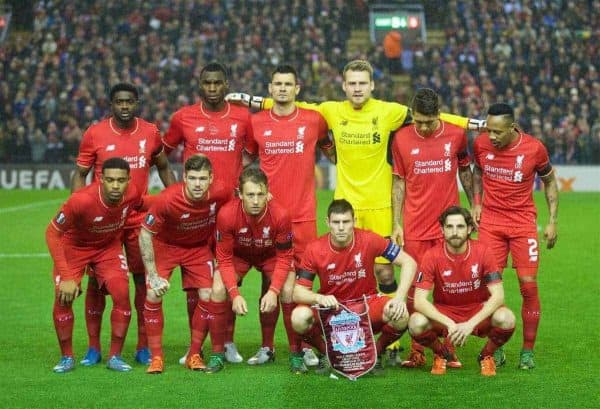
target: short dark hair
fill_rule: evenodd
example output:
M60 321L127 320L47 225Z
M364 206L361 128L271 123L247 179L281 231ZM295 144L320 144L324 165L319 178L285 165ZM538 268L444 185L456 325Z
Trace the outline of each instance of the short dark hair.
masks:
M440 108L439 95L433 90L429 88L420 88L416 93L413 99L411 107L414 112L417 112L423 115L431 116L439 114Z
M273 79L274 75L277 74L293 74L294 78L297 83L297 72L295 68L291 65L287 64L281 64L283 65L278 65L273 71L271 75L271 79Z
M354 210L351 204L345 199L336 199L331 202L328 208L327 213L327 217L330 217L332 213L341 214L348 212L352 213L351 214L354 218Z
M208 170L208 172L212 174L212 165L210 161L206 155L200 154L194 154L189 158L185 161L184 168L185 172L191 171L195 171Z
M514 110L512 106L506 103L493 103L488 109L488 115L497 116L507 116L510 120L514 121L515 116L514 115Z
M214 61L209 63L203 67L200 73L200 77L202 77L205 72L222 72L225 80L229 79L228 78L227 69L223 64L216 61Z
M444 211L440 216L438 220L442 227L445 226L446 221L448 216L453 215L463 215L464 219L468 226L474 227L473 219L469 210L465 208L458 206L451 206Z
M136 100L140 99L139 98L139 92L136 86L130 83L121 82L123 83L118 83L111 87L109 94L110 101L112 101L116 93L121 91L130 92L134 95Z
M239 188L241 192L245 183L249 181L258 184L263 184L268 187L268 179L266 175L259 167L255 166L247 166L240 175L239 180Z
M130 166L128 162L124 159L120 157L111 157L103 162L102 168L102 172L103 174L106 169L122 169L126 170L129 175L130 170Z

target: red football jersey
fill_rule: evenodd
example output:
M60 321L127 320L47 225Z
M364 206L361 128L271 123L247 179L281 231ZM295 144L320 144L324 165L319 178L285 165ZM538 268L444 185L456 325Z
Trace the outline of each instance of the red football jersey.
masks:
M251 265L262 264L266 259L277 257L271 285L280 290L291 268L293 256L291 221L287 211L274 200L269 201L263 215L254 217L245 213L241 199L234 199L225 205L219 212L217 218L217 233L216 256L221 273L227 289L237 286L233 260L234 256L242 259Z
M269 190L272 194L290 213L293 222L311 221L316 220L315 165L317 143L328 143L327 125L321 114L316 111L298 108L288 116L278 116L270 110L260 112L252 116L252 136L247 147L249 153L259 155L261 169L267 175L269 182Z
M537 213L533 199L533 188L536 175L545 176L553 171L546 148L539 140L527 134L519 132L519 137L511 144L503 149L497 149L491 143L487 133L479 135L475 140L473 148L475 165L481 169L483 182L483 196L481 224L489 224L507 226L518 226L536 224Z
M183 159L184 163L190 156L199 153L205 154L211 162L215 179L221 181L227 189L233 190L237 186L239 176L242 170L242 153L251 130L250 125L250 114L249 109L227 103L222 111L214 112L205 109L202 102L183 107L173 115L169 128L162 141L168 149L173 149L183 142L184 146Z
M192 201L185 196L185 184L181 182L172 185L163 190L153 201L143 221L142 226L149 231L155 234L155 238L161 241L175 246L190 247L209 245L214 235L216 223L216 216L219 209L232 197L232 193L227 190L218 182L214 182L209 188L206 199L198 201Z
M409 240L429 240L444 237L437 218L444 210L451 206L460 204L457 182L457 168L470 165L470 158L467 151L467 137L464 129L440 120L440 128L432 135L426 138L419 135L416 130L414 125L408 125L396 131L392 143L393 173L405 180L405 195L403 211L403 226L405 238Z
M303 276L307 273L314 275L318 275L320 283L319 294L333 295L341 302L360 298L364 295L377 295L377 282L374 272L374 259L383 255L387 248L393 244L388 240L370 231L355 228L353 241L347 247L339 249L334 247L331 243L329 233L321 237L307 246L297 276Z
M138 193L142 195L147 194L150 168L153 164L153 158L162 152L163 148L159 130L155 125L136 117L134 125L131 129L124 130L117 127L114 123L112 118L108 118L89 127L84 134L80 144L77 165L86 168L93 167L94 179L99 180L104 161L112 157L121 157L129 163L130 169L131 183L135 185ZM133 211L127 221L126 227L138 227L143 219L143 213Z
M110 205L103 200L101 192L101 186L99 182L95 182L73 193L62 206L58 213L52 221L52 225L59 231L63 233L63 238L66 244L76 246L80 248L92 248L96 250L122 238L120 233L131 210L140 206L142 201L141 197L138 193L134 184L129 185L121 202L116 205Z
M494 256L487 246L475 240L469 240L466 252L460 255L451 254L447 252L445 242L440 243L426 252L421 263L417 274L415 287L428 290L433 287L433 300L434 304L454 306L470 306L485 302L490 296L487 286L502 280Z

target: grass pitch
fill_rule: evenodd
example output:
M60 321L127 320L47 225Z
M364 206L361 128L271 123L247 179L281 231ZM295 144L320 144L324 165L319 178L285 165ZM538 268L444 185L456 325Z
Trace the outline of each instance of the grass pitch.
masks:
M516 369L521 342L520 298L516 277L512 268L505 271L506 302L518 317L517 332L506 347L508 362L493 379L480 377L476 358L483 341L473 337L457 352L465 367L451 371L443 378L429 375L429 366L414 370L387 368L385 377L364 376L356 382L329 379L315 375L298 376L289 374L285 335L281 321L276 334L277 356L275 363L258 367L228 364L225 371L212 375L189 371L178 365L177 360L186 351L189 339L184 295L180 290L180 278L176 273L169 294L164 298L166 371L161 376L150 376L136 363L131 373L115 373L106 369L104 362L93 368L78 367L71 374L54 374L51 370L60 357L52 323L53 284L51 278L51 260L45 247L44 230L60 204L68 195L68 191L0 191L0 263L2 312L0 316L0 362L4 365L0 379L0 408L177 408L184 407L239 408L331 408L404 408L452 407L457 408L596 408L600 406L599 349L600 317L597 298L600 242L600 193L566 193L561 196L558 246L550 251L542 248L539 282L542 305L542 316L536 349L537 369L527 372ZM253 307L247 316L238 318L235 339L242 355L247 359L261 345L257 310L259 285L258 274L250 273L241 290ZM75 302L74 347L78 361L87 349L82 297ZM123 356L131 363L135 346L136 326L133 317ZM332 192L319 192L320 232L324 231L324 213ZM543 195L536 192L541 224L547 219ZM106 312L102 337L104 351L108 351L109 325ZM406 335L401 343L408 346Z

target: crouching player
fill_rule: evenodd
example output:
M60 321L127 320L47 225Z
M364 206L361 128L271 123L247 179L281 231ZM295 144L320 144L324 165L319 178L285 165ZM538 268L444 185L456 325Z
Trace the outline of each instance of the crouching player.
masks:
M206 156L198 154L187 159L184 165L183 181L169 186L155 198L146 215L140 235L140 248L146 271L146 277L148 288L145 305L144 316L150 350L152 358L146 373L153 374L163 373L164 365L162 342L164 322L162 298L169 288L168 281L177 265L181 268L183 291L198 291L200 299L194 313L191 325L192 337L196 336L199 348L193 353L188 353L185 364L191 370L202 370L206 367L200 354L200 348L208 331L215 321L223 316L225 310L214 311L210 298L214 269L214 257L211 247L215 229L217 212L230 198L229 190L218 183L214 183L211 163Z
M130 168L127 162L121 158L113 157L103 162L100 180L89 185L72 194L46 229L46 241L54 263L55 298L53 310L53 319L62 356L60 362L53 368L54 372L62 373L74 370L74 363L72 340L74 321L72 302L80 293L80 283L87 268L93 268L100 289L111 296L113 304L111 315L111 342L107 368L118 371L129 371L133 368L120 357L131 316L127 262L122 250L121 232L131 209L141 206L141 199L134 185L129 186L130 176Z
M274 333L279 314L279 299L281 306L290 349L290 368L293 373L302 373L307 372L301 352L301 338L293 330L291 324L291 314L294 307L292 303L292 293L295 277L293 265L292 231L291 220L286 209L277 204L276 200L267 201L269 195L267 177L263 171L254 167L247 167L239 178L240 198L228 203L219 213L217 220L217 237L216 256L224 287L215 279L213 298L224 301L226 296L225 288L232 301L232 309L236 314L245 315L248 311L247 304L237 285L253 266L269 281L263 289L260 300L260 319L262 335L262 345L257 354L247 361L252 365L262 364L274 360Z
M292 324L295 331L302 335L304 340L320 351L317 373L325 373L329 371L329 364L324 356L325 348L317 313L307 306L317 304L323 307L338 308L338 304L367 297L368 311L374 333L381 332L376 344L378 357L374 373L380 372L382 368L380 355L389 344L400 338L407 326L408 318L406 303L406 296L416 271L416 262L397 245L375 233L353 227L355 223L354 211L350 203L344 199L333 200L328 209L327 222L330 232L309 244L305 251L301 265L297 271L296 282L293 293L293 301L302 305L295 308L292 315ZM374 265L376 257L384 257L394 264L402 268L400 284L395 297L391 298L378 294ZM313 281L317 275L321 284L317 293L312 290Z
M493 355L497 348L505 344L513 334L515 325L515 317L511 310L504 306L504 293L501 276L491 250L481 243L470 239L469 236L473 228L473 220L468 210L457 206L453 206L444 211L439 220L443 230L444 241L427 251L420 266L416 281L415 304L416 312L410 316L409 330L414 340L423 345L432 349L435 355L431 373L437 375L445 375L447 359L451 356L439 337L447 337L455 346L463 346L469 334L489 338L479 356L482 376L493 376L497 373ZM433 302L428 300L428 296L433 287Z

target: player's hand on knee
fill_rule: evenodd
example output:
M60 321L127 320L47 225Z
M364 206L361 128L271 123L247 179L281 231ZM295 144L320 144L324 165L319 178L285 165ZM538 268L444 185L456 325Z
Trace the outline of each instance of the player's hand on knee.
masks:
M240 295L237 295L232 301L232 309L235 314L239 315L243 315L247 314L248 310L247 304L244 298Z
M265 313L269 313L275 310L276 307L278 307L278 295L274 292L272 290L268 290L266 294L261 298L260 305L260 312Z
M335 296L331 295L325 295L319 294L317 299L317 303L321 306L327 308L338 309L339 305L339 304Z
M472 332L475 327L468 322L457 324L452 332L449 329L448 335L452 343L457 346L464 346L468 337Z
M170 286L169 281L157 275L152 275L147 278L147 282L150 288L154 293L158 297L162 297L168 290Z
M397 321L403 318L407 313L407 309L406 302L400 299L394 298L388 301L385 307L384 312L391 321Z
M60 281L58 289L58 293L59 303L62 305L67 305L73 302L73 301L79 294L79 286L75 280L67 280L63 281Z

